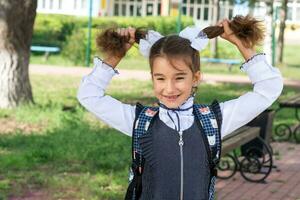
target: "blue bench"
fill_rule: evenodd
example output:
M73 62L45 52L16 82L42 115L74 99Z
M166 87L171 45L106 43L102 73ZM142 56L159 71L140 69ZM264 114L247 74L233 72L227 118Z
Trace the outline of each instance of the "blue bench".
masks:
M204 57L200 58L201 62L216 63L220 63L227 64L228 66L229 71L231 71L233 65L240 65L242 62L240 60L234 59L228 59L212 58L211 58Z
M30 49L31 51L38 52L45 52L45 59L47 60L49 56L50 53L56 53L60 52L60 48L58 47L42 46L31 46Z

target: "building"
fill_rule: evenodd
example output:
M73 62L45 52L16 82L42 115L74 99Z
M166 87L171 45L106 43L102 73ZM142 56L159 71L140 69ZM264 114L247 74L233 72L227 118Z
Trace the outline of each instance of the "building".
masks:
M178 6L179 0L102 0L100 10L101 16L177 16L178 12ZM212 0L182 0L182 14L184 15L193 17L195 22L202 22L209 24L212 19L212 11L214 6ZM233 10L234 6L230 5L229 1L220 1L220 17L223 18L224 17L231 18L233 14Z
M38 13L51 14L60 14L71 15L84 16L88 16L89 14L89 4L90 0L38 0L37 11ZM92 11L92 16L97 17L95 16L99 16L100 0L92 0L92 4L93 8Z
M184 15L193 17L195 24L200 23L205 26L212 23L214 5L212 0L91 0L93 5L92 14L93 17L100 16L178 16L178 8L179 2L182 2L182 14ZM90 0L38 0L38 6L37 11L38 13L57 14L62 14L84 16L88 16L89 12L89 4ZM231 5L229 1L223 0L225 1L220 0L220 18L229 18L229 19L237 14L246 14L250 12L246 5ZM289 0L288 7L288 18L287 23L300 24L300 0ZM257 4L253 12L255 16L260 16L263 18L266 12L266 4L262 1ZM275 0L274 6L280 6L280 0Z

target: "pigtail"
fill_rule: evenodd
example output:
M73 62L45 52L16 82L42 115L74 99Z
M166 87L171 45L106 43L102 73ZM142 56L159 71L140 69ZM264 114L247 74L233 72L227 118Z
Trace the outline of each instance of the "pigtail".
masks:
M97 35L96 40L96 45L98 49L102 52L119 57L124 57L126 53L125 44L129 42L130 36L121 36L117 33L117 29L116 27L112 27L104 30ZM143 28L137 28L135 34L135 42L139 44L140 39L142 39L146 37L147 30Z
M263 24L262 21L258 20L253 17L249 15L245 16L238 15L233 18L233 19L229 24L229 26L232 30L235 35L240 39L247 48L252 48L257 45L261 44L261 43L264 39L264 37L265 29ZM211 26L204 29L203 30L210 39L218 36L222 34L224 31L223 27L217 26Z

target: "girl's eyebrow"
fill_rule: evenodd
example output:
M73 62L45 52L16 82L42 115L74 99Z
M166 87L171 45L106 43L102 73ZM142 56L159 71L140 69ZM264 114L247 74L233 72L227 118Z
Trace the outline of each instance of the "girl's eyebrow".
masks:
M183 76L188 74L185 72L181 72L174 74L177 76L183 75ZM153 76L166 76L164 74L156 73L154 73Z
M176 73L176 75L187 75L187 73L185 72L178 72L180 73Z
M154 76L164 76L164 75L159 73L155 73L155 74L152 75Z

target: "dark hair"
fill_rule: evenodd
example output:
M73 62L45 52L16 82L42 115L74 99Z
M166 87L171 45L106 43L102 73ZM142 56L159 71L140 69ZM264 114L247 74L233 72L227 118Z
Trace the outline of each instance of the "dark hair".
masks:
M189 66L193 73L194 73L200 70L200 56L198 51L194 49L190 46L191 42L187 39L180 37L176 35L170 35L162 38L157 41L151 48L149 58L149 63L152 72L153 62L156 57L163 56L167 58L171 63L173 58L179 58L183 59L185 63ZM252 48L256 45L261 43L264 38L264 27L261 21L258 20L249 15L245 16L237 15L230 21L229 26L232 30L235 35L241 40L244 46L248 48ZM125 56L126 52L125 48L125 43L129 41L129 36L127 37L122 36L118 35L115 28L110 28L105 30L97 36L96 41L97 47L102 51L116 56L121 57ZM205 32L209 39L215 38L220 35L224 32L224 28L219 26L210 26L203 29L202 31ZM140 39L144 39L146 36L147 30L142 28L137 28L135 34L135 42L139 43Z

